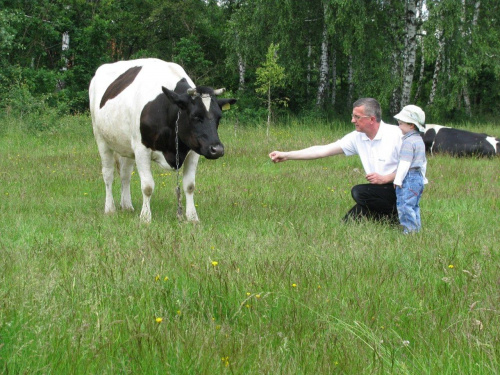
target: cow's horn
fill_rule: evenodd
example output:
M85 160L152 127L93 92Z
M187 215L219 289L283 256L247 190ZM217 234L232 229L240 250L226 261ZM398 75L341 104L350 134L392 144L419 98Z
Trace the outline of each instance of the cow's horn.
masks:
M224 93L226 89L224 88L220 88L222 89L218 89L214 90L214 95L220 95Z
M187 89L187 94L192 95L190 96L195 96L197 95L196 88L191 88Z

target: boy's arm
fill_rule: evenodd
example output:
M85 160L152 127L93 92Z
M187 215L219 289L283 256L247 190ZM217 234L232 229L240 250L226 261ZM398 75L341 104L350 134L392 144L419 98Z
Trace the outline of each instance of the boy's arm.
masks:
M398 166L394 180L394 185L397 186L401 187L402 183L410 168L411 162L407 161L401 160L398 165Z

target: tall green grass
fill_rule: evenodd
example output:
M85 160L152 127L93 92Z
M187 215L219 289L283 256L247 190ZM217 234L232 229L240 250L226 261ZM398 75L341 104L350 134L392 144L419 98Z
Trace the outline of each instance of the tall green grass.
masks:
M500 159L454 158L434 155L428 158L428 183L422 200L423 232L403 237L395 227L372 222L344 225L340 220L353 203L349 193L353 184L365 182L358 157L337 157L313 161L272 164L266 155L274 149L293 149L336 140L349 130L349 125L301 123L272 127L269 139L264 128L223 123L219 130L227 155L216 161L200 159L195 197L200 224L180 223L176 220L175 174L154 167L156 186L152 201L152 224L144 225L138 221L142 200L138 175L133 174L132 196L136 211L104 216L104 183L88 116L61 118L54 124L33 128L24 120L2 117L0 140L0 371L6 374L272 374L500 374L500 243ZM119 181L115 185L115 202L119 203ZM492 124L480 129L495 135Z

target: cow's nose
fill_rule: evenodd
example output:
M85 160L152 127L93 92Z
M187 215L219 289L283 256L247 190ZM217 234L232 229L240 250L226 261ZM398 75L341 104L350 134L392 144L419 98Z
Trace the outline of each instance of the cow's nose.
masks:
M216 144L218 145L214 145L210 146L209 151L211 157L214 158L218 158L223 156L224 154L224 148L222 144Z

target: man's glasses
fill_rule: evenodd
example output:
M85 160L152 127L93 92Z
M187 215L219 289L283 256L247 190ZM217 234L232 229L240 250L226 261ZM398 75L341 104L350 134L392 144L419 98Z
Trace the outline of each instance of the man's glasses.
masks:
M372 116L361 116L352 114L352 118L353 118L357 121L362 118L368 118Z

